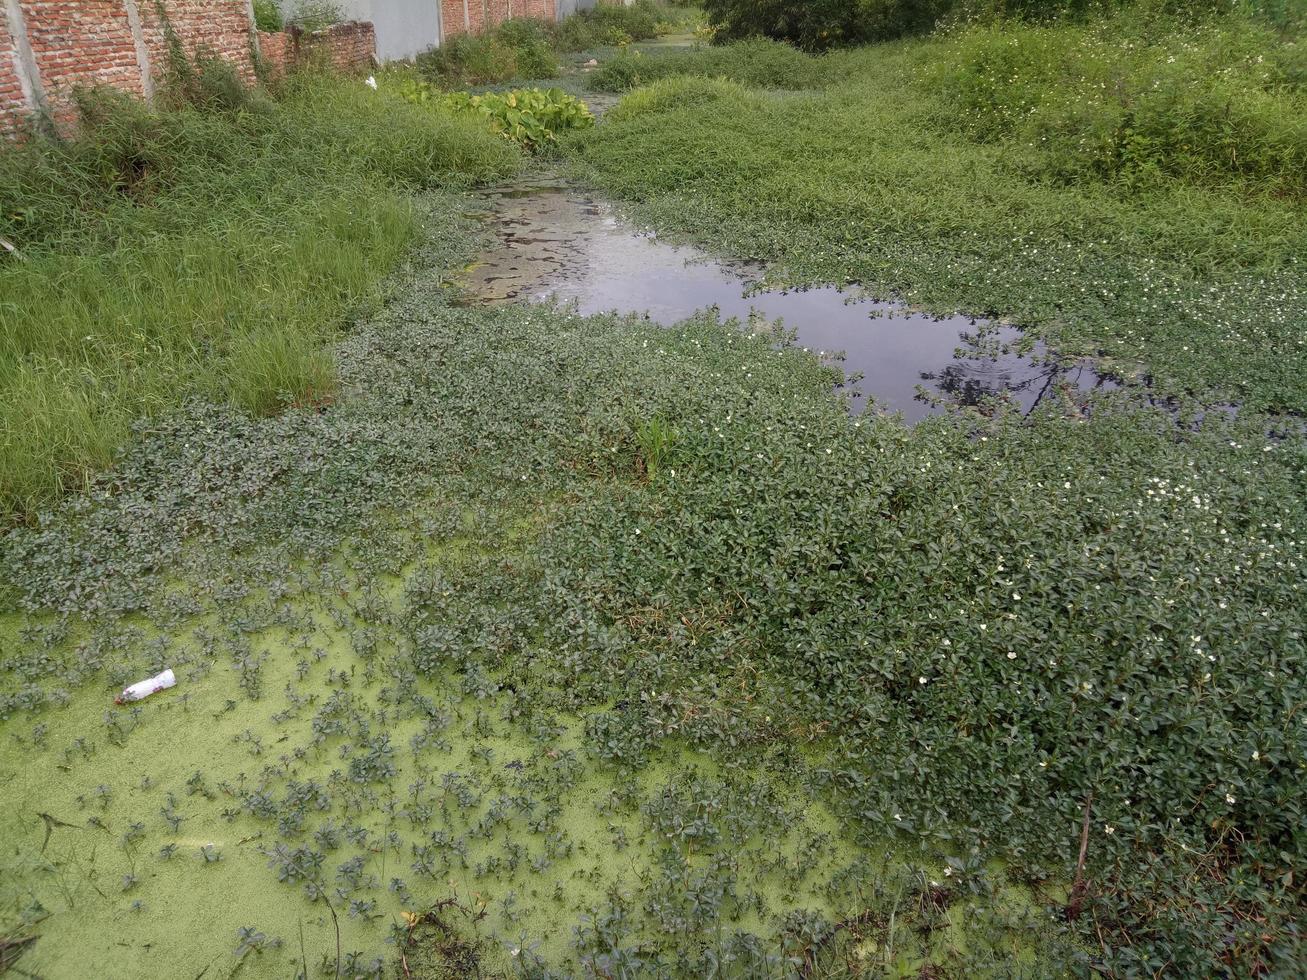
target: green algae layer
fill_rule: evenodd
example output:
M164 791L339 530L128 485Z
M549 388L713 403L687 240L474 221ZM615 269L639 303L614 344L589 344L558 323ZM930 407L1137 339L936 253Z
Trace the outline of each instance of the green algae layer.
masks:
M582 972L603 960L637 964L652 949L682 950L687 970L693 946L715 948L744 971L783 974L821 954L827 923L849 921L858 940L848 955L903 976L970 944L981 911L983 943L1006 942L1014 956L1028 958L1041 915L1027 891L1013 886L979 904L950 894L894 851L855 841L822 801L817 781L805 765L738 764L730 752L668 746L637 768L602 763L586 747L584 719L506 687L468 691L456 676L414 677L392 624L402 618L403 578L367 585L334 562L315 575L300 571L303 590L272 601L267 594L173 625L166 647L180 683L137 704L115 707L102 683L86 685L33 728L28 717L5 722L2 902L37 938L19 962L20 974L51 977L223 976L462 975L470 967L493 973ZM164 647L162 632L139 620L116 633L125 665L144 665ZM868 896L889 889L901 920L867 928ZM212 658L219 637L239 636L233 665ZM409 581L439 577L438 555L411 571ZM360 610L350 597L370 593L374 601Z

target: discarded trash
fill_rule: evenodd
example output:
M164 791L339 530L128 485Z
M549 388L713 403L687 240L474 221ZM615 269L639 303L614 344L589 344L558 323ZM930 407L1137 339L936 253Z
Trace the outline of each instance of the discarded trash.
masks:
M176 686L176 678L172 669L168 669L159 674L125 688L115 700L115 704L123 704L141 700L155 693Z
M366 85L375 91L378 87L378 84L374 76L369 76L365 81Z

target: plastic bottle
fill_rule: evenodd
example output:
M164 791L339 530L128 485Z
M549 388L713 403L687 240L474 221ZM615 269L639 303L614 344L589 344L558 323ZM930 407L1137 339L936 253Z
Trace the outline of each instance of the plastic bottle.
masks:
M176 686L176 678L172 669L168 669L155 676L136 683L124 689L119 697L115 699L115 703L122 704L141 700L155 693Z

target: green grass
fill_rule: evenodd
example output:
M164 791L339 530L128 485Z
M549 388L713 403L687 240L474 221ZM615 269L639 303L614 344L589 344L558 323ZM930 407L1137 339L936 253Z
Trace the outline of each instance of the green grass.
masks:
M377 282L410 247L419 223L406 192L432 186L460 186L505 177L518 167L518 152L477 122L377 95L354 83L300 79L281 101L256 100L237 112L177 110L153 114L116 99L95 107L81 137L67 145L41 141L0 152L0 232L23 253L0 268L0 523L31 513L68 488L82 486L109 463L136 420L176 406L189 396L230 401L259 414L290 403L328 400L334 388L334 369L322 346L339 330L345 313L374 294Z

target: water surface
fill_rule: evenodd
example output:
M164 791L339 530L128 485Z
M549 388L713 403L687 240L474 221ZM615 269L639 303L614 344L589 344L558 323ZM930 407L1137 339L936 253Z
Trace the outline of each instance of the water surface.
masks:
M552 177L482 192L495 239L465 280L469 298L490 304L550 300L575 304L583 315L605 312L636 313L669 326L709 307L727 317L761 316L796 332L798 344L829 357L842 352L845 372L862 380L845 386L852 410L859 410L870 400L912 422L941 409L939 399L969 405L1005 393L1026 412L1051 399L1067 398L1092 387L1113 385L1084 362L1058 363L1039 344L1026 356L1009 349L1021 336L1014 327L957 316L940 318L826 287L795 290L756 290L764 270L755 265L728 265L693 247L670 244L629 224L612 206L586 191Z

